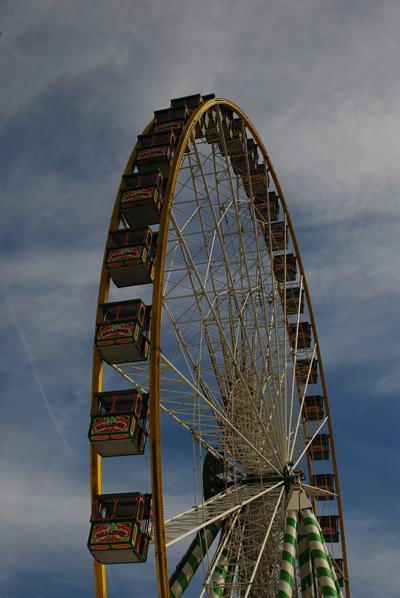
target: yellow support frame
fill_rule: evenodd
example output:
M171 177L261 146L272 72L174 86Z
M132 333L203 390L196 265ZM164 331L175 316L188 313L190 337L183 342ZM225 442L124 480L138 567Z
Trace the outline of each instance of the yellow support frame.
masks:
M93 508L94 498L95 495L102 493L101 456L90 446L90 470L91 492L91 508ZM96 346L94 344L93 357L91 400L92 407L94 394L102 391L103 369L103 362ZM107 598L105 566L93 559L94 565L95 589L95 594L96 598ZM107 241L106 243L100 281L97 306L107 302L109 293L110 277L106 268L107 246ZM121 189L120 185L111 217L109 230L114 230L118 229L120 221L119 210L119 201ZM128 174L132 171L134 162L136 155L136 144L125 168L124 174ZM153 122L152 120L142 133L144 134L150 132ZM96 314L96 322L99 308L97 307Z
M344 528L337 466L326 386L316 328L306 279L295 234L285 200L276 174L264 145L253 125L242 110L234 103L226 99L216 98L201 104L193 113L186 124L178 143L168 179L163 205L157 245L157 256L153 286L151 333L149 402L150 408L150 452L153 508L154 514L154 537L159 598L170 598L169 581L165 533L162 480L160 409L160 364L163 280L169 227L175 190L182 160L188 143L198 120L213 105L223 105L229 108L241 119L252 135L266 163L281 201L282 208L285 213L303 283L316 349L330 437L331 454L335 478L340 527L346 594L346 598L350 598ZM94 495L101 494L101 458L91 447L91 487L92 507ZM92 385L92 402L94 393L101 392L102 386L103 363L96 347L94 345ZM100 564L94 558L94 567L96 598L107 598L105 566ZM101 276L98 299L98 305L108 301L110 278L105 266L106 247ZM120 221L119 210L120 189L119 188L110 223L110 230L117 230ZM136 155L136 144L125 168L124 174L131 173ZM310 481L312 475L311 460L307 453L307 462ZM149 133L154 121L151 121L142 134Z

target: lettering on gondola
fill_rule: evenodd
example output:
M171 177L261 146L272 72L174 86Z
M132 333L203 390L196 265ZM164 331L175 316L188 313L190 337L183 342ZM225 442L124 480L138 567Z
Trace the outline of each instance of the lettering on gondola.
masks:
M139 258L141 253L141 247L129 247L127 248L116 249L110 251L108 257L108 262L112 262L117 261L130 259Z
M100 328L98 335L98 340L110 339L114 338L118 338L127 336L132 335L134 325L131 323L122 323L124 324L119 324L104 326Z
M115 542L128 541L132 530L132 524L123 522L111 522L113 523L96 525L95 524L92 534L91 543L111 543Z
M284 271L285 268L283 264L277 264L275 268L275 269L277 273L280 272ZM294 267L293 266L291 263L287 263L286 266L286 270L290 270Z
M142 160L147 158L150 157L160 157L166 155L169 149L169 146L161 146L163 147L159 147L141 150L138 155L138 160Z
M145 189L140 189L128 192L124 194L123 195L121 199L121 203L127 203L127 202L139 200L144 199L148 199L152 198L154 193L154 189L152 188L143 188Z
M257 174L250 177L252 184L259 182L264 182L265 176L261 174ZM247 179L246 178L244 182L247 183Z
M109 416L111 417L97 418L94 422L92 428L92 434L109 434L123 432L128 431L130 420L130 416Z
M236 153L233 155L231 157L232 162L244 160L246 157L251 155L251 150L247 150L247 152L240 152Z
M310 447L310 451L313 453L318 453L316 454L322 453L325 451L325 447L322 445L314 445L316 446L311 445Z
M169 122L157 125L155 128L155 132L156 132L173 129L173 130L178 129L182 129L182 121L172 121L174 122Z

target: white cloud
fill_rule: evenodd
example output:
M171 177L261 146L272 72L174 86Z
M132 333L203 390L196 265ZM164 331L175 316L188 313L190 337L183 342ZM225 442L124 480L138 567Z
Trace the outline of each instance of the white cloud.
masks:
M398 564L400 556L399 543L399 537L394 530L390 531L382 518L378 516L374 517L366 513L354 513L354 517L346 520L346 538L351 555L348 562L350 584L352 595L368 598L375 596L377 591L389 598L397 598L400 584L400 575Z

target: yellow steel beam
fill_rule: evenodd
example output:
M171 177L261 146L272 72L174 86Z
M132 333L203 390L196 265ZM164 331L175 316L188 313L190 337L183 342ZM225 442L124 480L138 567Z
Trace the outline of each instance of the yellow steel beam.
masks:
M90 453L91 504L93 509L94 495L101 494L102 488L101 463L101 457L91 446ZM102 391L103 363L98 350L94 344L93 357L91 400L91 405L93 402L93 394ZM105 566L99 563L94 558L95 594L96 598L107 598L107 594ZM106 244L100 280L96 316L97 322L98 309L99 304L107 302L109 293L110 278L105 265L107 252L107 241ZM120 220L119 209L120 188L119 187L111 218L109 230L114 230L118 228ZM124 175L132 172L134 162L136 155L136 144L125 168ZM143 132L144 134L150 131L153 122L152 120Z

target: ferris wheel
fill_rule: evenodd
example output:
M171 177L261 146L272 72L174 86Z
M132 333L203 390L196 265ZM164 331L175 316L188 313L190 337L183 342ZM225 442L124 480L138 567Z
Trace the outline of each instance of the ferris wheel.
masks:
M271 161L256 130L241 109L229 100L199 95L171 100L171 106L154 112L154 118L139 137L123 175L111 219L100 282L93 363L92 404L90 429L92 512L88 547L94 558L96 598L107 598L105 566L130 562L144 568L153 543L155 548L159 598L180 598L190 584L188 594L203 597L254 598L296 596L350 596L342 510L329 406L316 330L306 279L287 206ZM150 451L152 493L138 487L127 493L101 494L101 458L139 459L145 451ZM165 501L162 472L166 453L162 440L163 423L168 421L180 459L175 470L184 472L187 501L181 513ZM122 375L122 390L101 387L105 366ZM109 301L109 286L122 294L118 300ZM178 546L182 557L175 563L169 555L175 554Z

